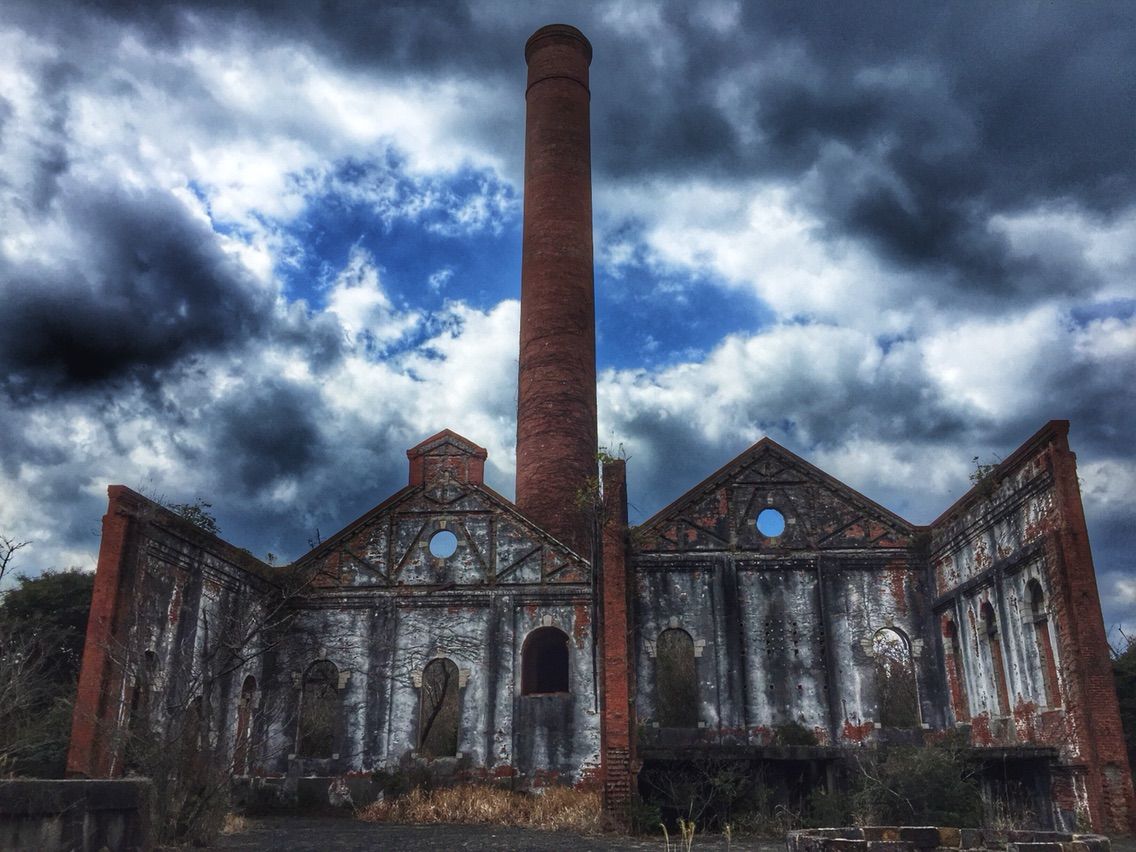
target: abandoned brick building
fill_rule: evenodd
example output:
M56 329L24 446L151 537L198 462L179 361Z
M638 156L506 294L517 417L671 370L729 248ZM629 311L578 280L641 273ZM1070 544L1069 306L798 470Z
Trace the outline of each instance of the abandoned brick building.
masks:
M448 429L410 449L408 485L289 566L272 567L121 485L110 489L68 763L73 775L116 776L137 768L131 737L181 722L194 747L218 753L234 775L264 779L355 778L414 765L534 787L550 783L599 784L611 809L627 802L643 767L715 750L757 761L796 761L820 778L848 751L884 743L924 741L960 727L979 756L1043 803L1043 823L1086 821L1100 830L1128 830L1135 805L1075 467L1064 421L1049 422L928 527L908 522L765 438L630 532L623 461L597 457L589 106L590 43L575 29L555 24L529 39L515 503L494 492L482 481L486 450Z

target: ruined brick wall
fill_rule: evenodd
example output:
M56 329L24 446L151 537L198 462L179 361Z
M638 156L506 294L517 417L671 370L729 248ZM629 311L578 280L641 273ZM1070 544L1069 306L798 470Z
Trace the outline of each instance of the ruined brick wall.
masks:
M452 660L459 672L456 772L465 777L516 777L527 785L584 781L599 764L599 728L590 565L550 537L480 481L484 450L447 431L410 450L411 484L299 561L293 570L318 575L319 588L296 602L296 620L278 651L270 686L277 702L300 706L303 674L315 660L329 660L339 673L339 707L334 753L323 759L296 753L298 719L284 719L273 725L270 739L278 745L266 772L328 775L396 768L421 757L423 671L433 659ZM523 695L521 679L525 641L537 629L552 627L568 636L568 689L552 693ZM438 557L430 544L443 531L456 538L453 553Z
M886 627L906 638L915 668L922 724L942 725L942 686L934 667L925 665L931 627L927 617L924 564L911 548L914 530L910 525L765 438L634 533L635 657L638 670L637 712L649 740L733 742L761 745L772 743L778 727L795 722L811 730L821 744L858 744L876 739L879 716L872 637ZM695 640L699 701L699 731L658 730L656 644L663 630L681 628ZM763 535L754 524L759 512L770 507L782 512L785 530L774 538Z
M602 470L603 499L602 546L597 593L601 603L600 610L602 691L601 689L603 798L605 812L615 823L626 826L630 820L630 805L635 795L636 731L638 720L632 700L634 675L631 664L631 632L633 607L628 572L628 509L625 461L612 459L604 462Z
M202 733L211 747L231 756L241 685L249 675L263 681L265 660L261 647L268 637L257 628L275 592L269 567L123 486L111 486L77 698L68 761L68 774L90 777L111 777L124 773L131 737L150 737L155 731L132 729L143 711L150 726L165 725L199 696L203 699ZM232 660L224 645L239 638L244 660Z
M410 451L410 485L294 565L272 569L127 489L112 487L69 757L70 772L92 776L121 775L140 702L156 709L147 720L162 725L168 705L183 708L202 697L204 742L240 775L338 775L396 768L420 757L423 673L431 660L451 660L459 678L456 768L467 777L516 777L526 785L584 782L599 766L599 716L594 623L596 616L589 564L544 532L481 482L485 450L446 431ZM316 662L333 665L331 747L316 757L299 748L305 677ZM566 639L566 688L522 695L522 662L526 639L542 628ZM456 536L452 554L436 555L431 539L443 530ZM236 659L217 656L230 645Z
M1054 785L1056 805L1061 810L1077 812L1097 828L1127 831L1133 804L1132 789L1073 456L1067 442L1068 422L1054 420L978 482L972 490L932 525L931 558L935 590L932 607L938 623L942 666L951 687L952 719L970 723L973 743L979 746L1049 745L1058 749L1060 764Z

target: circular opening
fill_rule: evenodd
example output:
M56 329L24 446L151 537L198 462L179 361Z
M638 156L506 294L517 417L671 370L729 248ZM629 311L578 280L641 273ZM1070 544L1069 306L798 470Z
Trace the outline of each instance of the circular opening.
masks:
M453 555L457 547L457 539L454 533L447 530L442 530L435 533L431 538L429 542L429 549L432 555L439 558L447 558Z
M781 512L775 509L768 508L761 511L757 517L756 521L756 525L759 532L766 537L770 538L774 538L781 535L785 528L785 519Z

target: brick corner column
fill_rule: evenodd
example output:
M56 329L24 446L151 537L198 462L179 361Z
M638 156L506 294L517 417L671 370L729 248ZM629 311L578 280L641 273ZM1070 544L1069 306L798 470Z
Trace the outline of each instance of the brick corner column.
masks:
M1050 538L1050 547L1055 551L1053 563L1063 574L1054 586L1064 594L1065 640L1058 645L1066 655L1076 655L1072 665L1062 666L1074 682L1068 685L1066 699L1075 718L1073 728L1080 733L1078 746L1087 769L1085 780L1093 829L1107 833L1136 831L1136 800L1118 704L1111 659L1077 475L1075 454L1069 449L1066 422L1059 422L1048 450L1061 522Z
M604 524L602 531L602 562L601 595L602 633L601 754L604 813L611 822L625 828L629 825L630 807L635 798L636 719L632 695L630 585L628 581L627 497L625 464L621 459L603 463Z
M102 520L102 534L74 709L66 769L68 777L100 778L112 775L114 744L111 740L117 708L106 703L115 691L114 684L118 675L112 652L118 614L118 604L133 516L130 506L130 491L122 486L109 486L108 491L108 509Z

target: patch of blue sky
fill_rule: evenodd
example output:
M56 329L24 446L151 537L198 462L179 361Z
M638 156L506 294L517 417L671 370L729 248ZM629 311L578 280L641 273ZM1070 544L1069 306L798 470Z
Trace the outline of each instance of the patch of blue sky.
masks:
M1082 327L1099 320L1113 318L1123 320L1131 319L1136 312L1136 299L1126 299L1122 298L1078 305L1072 307L1069 312L1070 318L1075 325Z
M368 250L378 267L383 288L394 303L430 311L441 306L445 299L459 299L482 309L519 294L520 258L520 206L509 189L487 174L465 169L445 179L413 180L383 164L363 164L345 163L321 194L309 196L304 213L286 226L286 235L302 248L277 269L289 298L307 300L315 309L324 306L324 290L346 265L353 248Z
M731 333L753 333L771 324L775 318L773 311L752 294L726 285L715 277L672 270L661 271L654 267L636 263L620 266L618 277L606 274L603 269L597 269L597 357L599 369L658 368L681 361L697 360Z
M894 334L890 335L878 335L875 342L883 354L889 354L894 347L900 344L910 341L913 338L907 334Z

